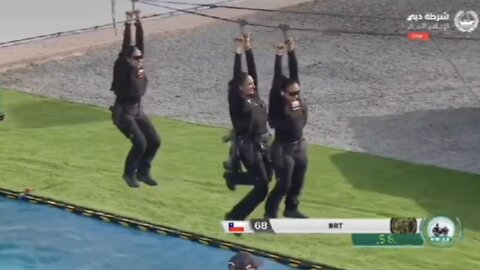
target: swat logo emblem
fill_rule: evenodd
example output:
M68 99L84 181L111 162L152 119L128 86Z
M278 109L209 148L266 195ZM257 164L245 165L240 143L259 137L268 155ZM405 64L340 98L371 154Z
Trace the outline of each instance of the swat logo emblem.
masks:
M429 220L425 224L424 232L424 236L432 245L443 246L450 245L453 243L456 233L457 227L454 221L449 218L445 217L436 217Z

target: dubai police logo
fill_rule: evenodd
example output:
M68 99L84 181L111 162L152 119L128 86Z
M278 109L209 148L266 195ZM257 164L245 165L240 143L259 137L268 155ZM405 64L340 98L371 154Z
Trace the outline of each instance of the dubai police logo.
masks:
M456 27L460 32L464 32L467 33L472 32L478 27L479 23L479 16L475 11L471 10L467 11L461 10L459 11L458 11L454 18L454 23Z
M452 244L456 238L460 237L461 230L455 223L452 219L445 217L436 217L431 219L427 219L423 225L423 234L426 239L433 245L442 246L447 246Z

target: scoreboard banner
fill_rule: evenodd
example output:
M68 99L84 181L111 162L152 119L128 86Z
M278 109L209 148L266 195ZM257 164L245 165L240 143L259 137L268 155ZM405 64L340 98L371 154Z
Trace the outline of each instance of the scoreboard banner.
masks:
M392 219L387 218L382 219L254 219L247 221L223 221L222 225L225 231L231 233L263 233L286 234L353 234L357 233L361 234L392 233ZM414 221L411 226L409 233L421 233L418 224L422 223L422 219L413 219Z
M352 243L356 246L421 246L426 243L444 246L448 246L463 236L462 224L458 218L438 217L432 218L390 218L368 219L255 219L244 221L237 221L233 220L220 222L226 233L243 234L344 234L352 235Z

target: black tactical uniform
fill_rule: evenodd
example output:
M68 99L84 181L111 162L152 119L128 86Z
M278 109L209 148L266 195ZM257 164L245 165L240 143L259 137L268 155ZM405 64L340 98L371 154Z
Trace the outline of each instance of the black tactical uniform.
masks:
M273 173L270 165L269 154L269 145L270 135L268 132L268 118L267 107L265 103L258 95L258 90L251 96L243 96L241 93L243 83L248 75L252 76L254 82L258 89L257 78L253 52L250 49L246 51L246 55L249 74L245 73L241 71L241 54L235 54L234 73L234 78L231 83L229 98L230 112L237 138L238 153L242 162L246 168L247 172L231 172L226 174L227 181L236 184L253 184L254 188L226 215L226 218L232 220L242 220L252 213L257 206L265 199L268 193L268 185Z
M269 123L275 130L275 137L272 147L272 162L277 180L276 186L271 192L267 199L265 207L265 216L271 218L276 218L281 201L286 196L284 216L294 218L306 218L298 209L299 202L298 198L304 185L304 180L308 162L307 155L307 146L303 134L303 129L307 122L308 114L308 109L305 103L299 98L294 102L287 101L281 94L287 84L294 82L299 83L298 70L298 64L294 50L288 52L290 77L288 78L282 74L282 55L277 55L275 61L275 68L273 83L269 99Z
M144 50L144 44L143 31L141 23L138 19L135 23L136 29L136 46L130 45L131 41L131 23L126 23L125 28L122 49L114 65L113 79L111 90L116 94L115 104L111 107L113 124L132 142L132 147L126 159L123 178L130 187L139 187L138 180L152 186L157 185L157 182L151 178L150 173L151 164L160 146L161 141L157 132L147 116L142 109L141 100L147 89L148 79L142 66L136 67L128 62L128 59L138 54L137 59L143 58Z

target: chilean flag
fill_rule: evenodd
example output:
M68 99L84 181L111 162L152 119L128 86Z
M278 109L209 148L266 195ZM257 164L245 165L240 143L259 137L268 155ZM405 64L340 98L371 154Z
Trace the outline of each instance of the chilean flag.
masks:
M228 225L228 231L234 233L244 233L245 231L245 230L244 226L238 226L238 223L236 226L235 222L229 222Z

